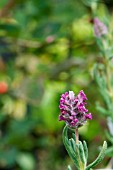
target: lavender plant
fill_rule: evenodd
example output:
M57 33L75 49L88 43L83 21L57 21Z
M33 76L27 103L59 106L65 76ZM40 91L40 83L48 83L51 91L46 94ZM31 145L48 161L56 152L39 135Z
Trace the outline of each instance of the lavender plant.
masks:
M111 145L107 150L106 152L108 156L113 157L113 78L112 80L113 74L113 48L112 44L113 38L113 34L112 30L110 33L108 26L109 24L107 25L103 22L97 17L97 8L99 4L100 0L94 1L86 0L82 0L83 3L87 6L91 8L94 24L93 26L94 28L94 33L96 42L98 47L100 51L98 52L102 55L100 55L100 60L99 64L98 61L94 66L94 78L98 86L99 91L105 103L106 107L107 108L103 107L98 103L96 105L97 110L105 116L107 121L108 127L108 131L106 131L106 135L108 139L111 143ZM110 1L103 1L109 4ZM106 20L108 24L108 19L106 19ZM113 164L112 162L112 166L113 168ZM91 3L88 3L89 2Z
M61 113L59 116L59 120L61 121L65 121L66 125L64 128L63 133L63 142L68 153L70 157L73 161L75 165L78 170L90 170L102 161L105 155L105 150L106 152L107 145L106 141L104 141L103 146L98 156L95 161L88 165L87 166L88 154L88 149L87 144L84 140L82 143L79 139L78 127L84 126L88 119L91 120L92 120L92 114L90 113L88 113L88 111L85 107L87 98L82 89L76 97L73 91L65 92L65 93L61 95L60 102L60 109ZM71 129L72 131L72 138L69 139L68 136L68 129ZM72 167L68 166L68 170L71 170L71 168ZM73 132L74 130L74 134Z
M111 43L111 39L108 37L112 37L113 36L108 36L108 29L106 25L99 20L100 19L96 17L96 23L94 17L94 29L96 41L101 53L102 63L96 63L94 67L94 75L95 81L96 81L99 88L99 90L103 98L106 105L106 109L98 104L97 105L97 110L101 112L107 119L107 121L109 132L106 132L106 135L110 142L111 142L112 146L107 149L107 153L109 156L113 156L113 111L112 113L113 107L113 83L112 79L113 73L112 75L113 65L113 56L112 58L113 48Z

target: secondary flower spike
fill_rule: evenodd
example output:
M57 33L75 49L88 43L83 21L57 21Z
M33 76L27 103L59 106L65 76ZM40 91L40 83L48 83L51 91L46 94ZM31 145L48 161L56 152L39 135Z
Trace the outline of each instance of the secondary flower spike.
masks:
M95 36L99 38L103 35L106 35L108 32L107 26L96 17L95 19L94 17L94 32Z
M87 119L92 119L92 117L91 113L87 114L88 110L85 107L86 104L88 104L84 101L88 100L86 96L83 91L82 89L76 97L73 91L65 92L65 93L61 95L60 102L60 106L59 106L61 113L59 116L59 120L62 121L62 120L65 121L68 126L72 128L77 128L84 125L86 123Z

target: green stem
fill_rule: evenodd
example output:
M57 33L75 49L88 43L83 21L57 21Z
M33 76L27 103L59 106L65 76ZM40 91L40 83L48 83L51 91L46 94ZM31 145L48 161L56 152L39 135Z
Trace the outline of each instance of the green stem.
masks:
M76 140L76 144L80 143L79 142L79 137L78 128L76 128L75 131Z

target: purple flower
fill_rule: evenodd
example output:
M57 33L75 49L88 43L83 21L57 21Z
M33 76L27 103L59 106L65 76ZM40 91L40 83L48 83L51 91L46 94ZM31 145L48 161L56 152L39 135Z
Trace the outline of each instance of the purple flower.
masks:
M103 35L106 35L108 32L107 26L96 17L95 19L94 17L94 32L95 36L99 38Z
M88 119L92 120L92 114L90 113L88 114L87 114L84 116Z
M82 89L76 97L73 91L65 92L65 93L61 95L60 102L60 106L59 106L61 113L59 116L59 120L62 121L62 120L65 121L68 126L72 128L77 128L84 125L86 123L87 119L92 119L92 117L91 113L87 114L88 110L85 107L85 106L87 103L85 102L87 99L86 95L84 93Z

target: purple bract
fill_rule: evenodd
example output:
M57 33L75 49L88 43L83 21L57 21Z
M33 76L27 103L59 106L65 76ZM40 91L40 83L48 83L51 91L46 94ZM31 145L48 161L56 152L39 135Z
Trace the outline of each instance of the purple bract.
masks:
M72 128L77 128L84 125L85 124L87 119L92 119L92 117L91 113L87 114L88 110L85 107L86 102L85 102L87 99L86 95L84 93L82 89L76 97L73 91L65 92L65 93L61 95L60 101L60 105L59 107L61 111L61 114L59 116L59 120L62 121L62 120L65 121L68 126Z
M94 17L94 32L95 36L99 38L103 35L106 35L108 32L107 26L96 17L95 19Z

